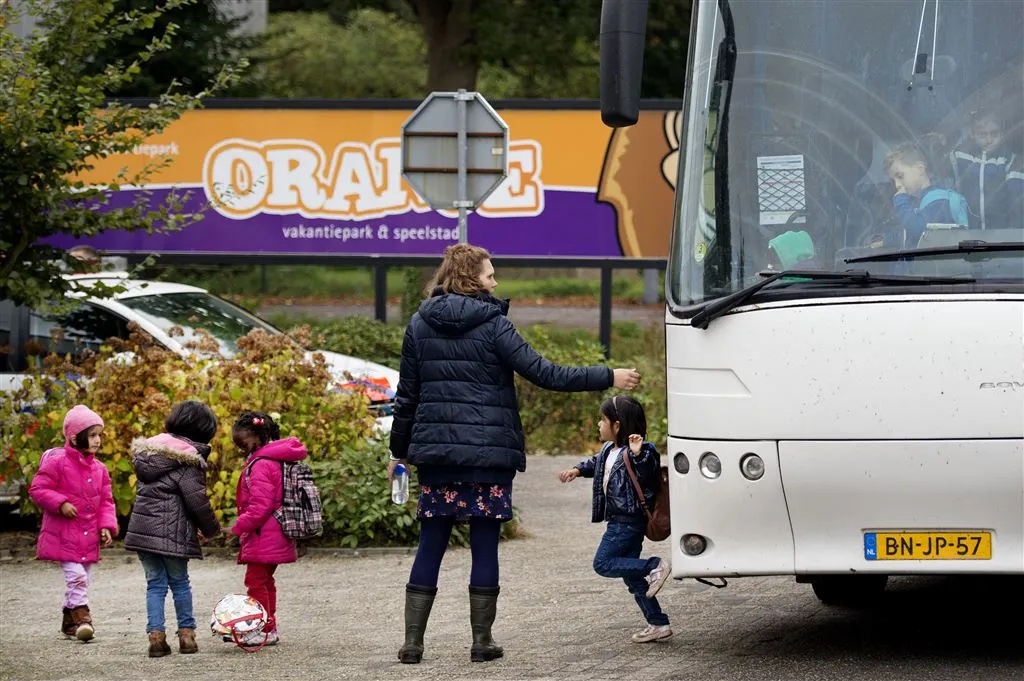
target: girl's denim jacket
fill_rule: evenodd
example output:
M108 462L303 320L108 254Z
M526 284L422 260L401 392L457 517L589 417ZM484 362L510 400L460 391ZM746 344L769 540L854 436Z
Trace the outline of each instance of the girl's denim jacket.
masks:
M612 468L606 495L603 482L606 463L612 453L622 448L608 441L598 453L576 465L582 477L593 478L592 522L625 522L633 524L646 522L646 516L643 508L638 501L636 491L626 470L621 456L617 457ZM653 506L660 473L660 455L652 443L645 441L635 456L627 445L622 454L629 456L632 466L644 495L644 500L649 511Z

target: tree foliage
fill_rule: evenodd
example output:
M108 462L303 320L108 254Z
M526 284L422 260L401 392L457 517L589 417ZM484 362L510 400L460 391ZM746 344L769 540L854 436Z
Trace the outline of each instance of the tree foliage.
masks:
M22 39L9 30L0 30L0 188L0 297L31 304L61 299L72 287L101 296L111 290L99 284L73 283L62 276L70 257L44 241L61 233L86 238L108 230L149 231L179 229L202 216L183 212L184 196L173 192L164 203L155 203L145 191L136 192L135 200L127 206L100 210L123 184L140 185L168 163L158 160L138 172L121 171L106 187L88 186L78 177L95 167L97 161L118 154L128 154L146 138L162 131L184 112L198 107L207 96L236 82L244 61L224 66L207 88L194 93L181 92L175 83L148 107L135 108L106 100L108 93L120 91L139 77L146 62L171 48L179 27L170 23L131 58L110 62L100 71L91 74L86 66L107 44L155 27L164 14L195 0L167 0L156 9L115 13L112 0L24 0L19 6L36 17L40 31ZM13 24L18 11L8 4L0 6L0 23Z
M240 27L245 21L245 17L229 17L219 8L217 0L198 0L163 10L151 26L107 41L87 66L87 73L99 73L110 64L132 61L154 39L163 35L171 24L175 24L178 37L167 51L158 52L141 65L140 74L107 95L122 97L159 97L174 82L178 83L182 92L196 94L204 90L222 69L222 65L250 55L258 46L259 38L240 34ZM134 11L152 10L158 3L153 0L113 0L113 14L118 15Z
M644 66L641 87L641 97L655 99L663 98L682 99L688 55L688 48L692 0L656 0L649 3Z
M598 42L601 0L566 0L559 2L534 2L526 0L270 0L270 12L324 12L337 23L346 25L354 13L368 8L392 14L398 22L419 24L425 50L427 90L478 89L491 97L560 98L596 98L598 94ZM658 0L650 2L642 96L649 98L679 98L682 94L692 0ZM388 54L375 55L388 60Z
M345 25L332 22L324 12L292 12L271 15L268 25L268 36L265 47L266 60L260 68L263 96L289 98L419 98L425 95L426 78L424 45L418 27L391 14L371 9L364 9L351 13Z

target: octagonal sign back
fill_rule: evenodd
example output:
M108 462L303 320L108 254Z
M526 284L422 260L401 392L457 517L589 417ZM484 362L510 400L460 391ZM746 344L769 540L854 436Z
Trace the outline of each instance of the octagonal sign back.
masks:
M463 208L477 208L505 178L508 155L508 126L479 92L433 92L424 100L402 126L401 147L402 175L419 195L434 209L458 209L460 198L464 203ZM460 132L459 99L465 103L465 153L462 159L466 169L465 197L459 196Z

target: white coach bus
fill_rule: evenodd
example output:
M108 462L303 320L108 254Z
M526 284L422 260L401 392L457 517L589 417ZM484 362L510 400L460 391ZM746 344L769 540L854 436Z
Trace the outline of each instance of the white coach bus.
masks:
M680 131L682 146L667 286L666 336L673 577L694 578L794 575L827 603L858 603L882 592L890 575L990 573L1024 575L1024 210L1020 159L1024 113L1024 1L1009 0L694 0ZM604 0L601 37L602 115L608 126L627 126L637 121L647 1Z

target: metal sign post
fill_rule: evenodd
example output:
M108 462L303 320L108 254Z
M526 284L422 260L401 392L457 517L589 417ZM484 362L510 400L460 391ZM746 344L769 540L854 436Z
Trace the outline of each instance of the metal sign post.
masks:
M425 99L402 126L401 147L402 175L419 195L435 210L458 210L459 243L468 243L468 211L476 209L507 176L508 142L508 126L479 93L461 89L456 92L433 92Z
M458 209L459 243L468 243L468 208L473 206L468 205L467 190L467 176L466 159L468 151L466 99L468 93L463 89L459 89L455 97L457 109L458 164L458 191L455 204Z

